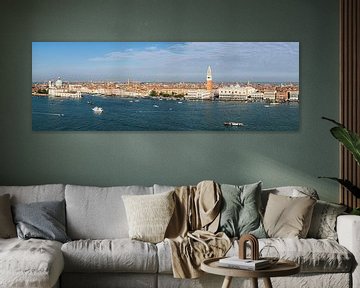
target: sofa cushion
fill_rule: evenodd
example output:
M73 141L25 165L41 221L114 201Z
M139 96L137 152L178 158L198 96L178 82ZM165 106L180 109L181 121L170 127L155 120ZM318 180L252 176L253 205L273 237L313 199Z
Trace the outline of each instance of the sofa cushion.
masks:
M294 239L286 238L288 239L273 238L271 239L264 239L262 248L264 245L274 246L280 254L280 258L294 261L301 265L301 271L316 272L350 272L354 263L353 255L343 246L341 246L337 241L326 239Z
M239 186L235 185L221 184L222 199L222 203L219 231L225 232L230 237L239 237L244 234L250 233L259 238L265 238L266 234L262 224L260 212L260 204L261 182L257 182L257 183Z
M319 199L319 197L315 189L309 187L299 186L285 186L281 187L277 187L273 188L263 189L261 195L261 199L262 211L265 212L266 205L270 194L293 197L303 197L310 196L310 197L315 199Z
M301 273L331 273L350 272L355 263L353 255L343 246L336 241L328 239L314 239L310 238L306 239L294 238L268 238L264 239L259 239L259 251L265 246L272 246L276 248L281 259L291 260L299 264L301 268ZM238 244L236 241L233 246L228 252L228 256L235 256L238 250ZM277 255L269 255L273 257Z
M124 195L123 197L129 228L129 238L154 243L164 240L164 236L168 225L173 214L175 206L175 200L173 196L173 191L152 195Z
M67 224L67 230L68 236L72 239L105 239L128 238L128 227L125 209L122 199L122 195L134 195L153 194L153 187L131 186L107 187L102 188L98 187L87 186L67 185L65 189Z
M345 212L347 208L345 205L341 205L318 200L315 205L313 213L310 228L307 237L312 238L320 239L324 239L329 238L327 239L337 240L336 223L337 217Z
M125 239L106 239L102 240L81 240L68 242L63 245L61 249L63 253L65 261L65 272L120 272L143 273L156 273L158 267L157 262L157 256L156 245L149 243L135 240Z
M12 216L11 209L10 198L8 194L6 194L0 196L0 238L9 238L16 237L16 231Z
M61 243L54 241L36 239L24 240L16 238L10 239L0 239L0 287L27 287L46 288L54 286L63 270L64 264L63 256L61 252Z
M259 248L260 250L266 245L275 247L279 254L281 259L285 259L294 261L300 265L302 273L349 273L354 265L354 259L352 254L344 247L334 240L326 239L309 239L287 238L265 238L263 239L259 239ZM159 274L172 274L171 255L171 249L168 241L164 241L157 244L159 267ZM226 256L233 256L238 255L239 248L238 241L234 241L232 246ZM250 258L250 249L246 252Z
M28 203L44 201L59 201L64 200L65 185L60 184L48 184L44 185L24 186L0 186L0 195L6 194L10 194L11 204L22 203Z
M26 239L35 238L51 240L55 240L61 242L65 242L70 240L66 234L65 221L65 200L61 201L54 201L36 202L27 204L19 203L14 205L13 208L14 220L16 224L17 232L19 238Z
M292 237L298 237L305 238L309 229L313 210L316 200L308 196L306 197L292 197L270 194L269 199L267 204L263 221L264 227L269 237L281 237L285 238Z

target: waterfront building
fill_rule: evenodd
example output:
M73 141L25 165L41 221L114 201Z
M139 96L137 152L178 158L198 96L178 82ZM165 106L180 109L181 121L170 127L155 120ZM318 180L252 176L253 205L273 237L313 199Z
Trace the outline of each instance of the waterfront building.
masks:
M289 91L288 93L288 97L289 101L293 101L295 102L299 101L299 91Z
M54 84L50 80L48 83L48 95L51 97L63 97L78 98L82 97L81 94L81 88L77 90L73 90L71 89L69 84L63 84L62 80L59 77L58 80L56 80Z
M251 93L248 97L250 100L255 101L262 101L264 98L264 93L260 92L253 92L255 93Z
M209 66L208 65L207 74L206 81L207 79L206 90L211 93L212 93L213 86L212 75L211 67Z
M212 99L212 93L206 89L196 89L192 90L188 90L187 94L185 94L184 98L187 100L208 100Z
M273 102L275 102L276 98L276 91L264 91L264 94L263 99L266 100Z
M288 92L284 91L277 91L276 90L275 101L279 103L280 102L284 102L288 101Z
M235 85L225 86L218 89L219 93L219 99L222 100L232 100L245 101L248 99L250 95L254 95L254 97L259 96L260 98L260 95L254 94L258 91L253 87L248 85L244 86L241 86L238 84Z

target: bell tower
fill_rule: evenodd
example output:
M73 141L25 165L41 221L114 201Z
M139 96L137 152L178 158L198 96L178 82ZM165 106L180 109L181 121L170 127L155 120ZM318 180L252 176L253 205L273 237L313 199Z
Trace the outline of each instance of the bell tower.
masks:
M212 74L211 68L212 67L208 66L207 73L207 79L206 77L207 81L206 88L209 92L211 92L213 87Z

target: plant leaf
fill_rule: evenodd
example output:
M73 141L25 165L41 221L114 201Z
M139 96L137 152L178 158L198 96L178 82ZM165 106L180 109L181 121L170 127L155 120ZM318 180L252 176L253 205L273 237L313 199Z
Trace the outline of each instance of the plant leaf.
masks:
M344 127L336 126L338 127L334 127L330 130L333 136L343 144L353 155L358 164L360 165L360 136L355 133L351 131L350 131Z
M320 178L324 178L336 181L339 183L352 193L356 198L360 198L360 188L354 185L351 181L334 177L317 177Z

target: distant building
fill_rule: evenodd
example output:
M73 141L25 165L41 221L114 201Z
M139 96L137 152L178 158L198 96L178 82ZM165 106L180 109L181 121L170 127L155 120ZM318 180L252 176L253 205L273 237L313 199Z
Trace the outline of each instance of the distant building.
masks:
M284 91L276 91L275 100L277 102L284 102L288 101L288 93Z
M248 85L244 86L241 86L238 84L235 85L225 86L218 89L219 93L219 99L222 100L238 100L243 101L247 100L250 95L254 95L255 97L257 91L255 88Z
M262 101L264 98L264 93L260 92L253 92L255 93L251 93L248 97L250 100L257 101Z
M208 100L212 99L212 93L210 92L206 89L195 89L193 90L188 90L187 94L183 97L186 99L189 100Z
M264 94L263 99L266 100L273 102L275 102L276 98L276 91L264 91Z
M207 74L207 78L206 76L207 81L206 88L208 92L212 93L213 86L212 75L211 67L209 66L208 65Z
M59 78L60 79L56 80L54 84L50 80L48 83L49 88L48 89L48 95L54 97L63 97L78 98L82 97L81 92L81 87L72 87L70 88L71 85L67 84L68 85L63 84L61 79Z
M288 93L288 97L289 101L293 101L294 102L299 101L299 91L289 91Z

